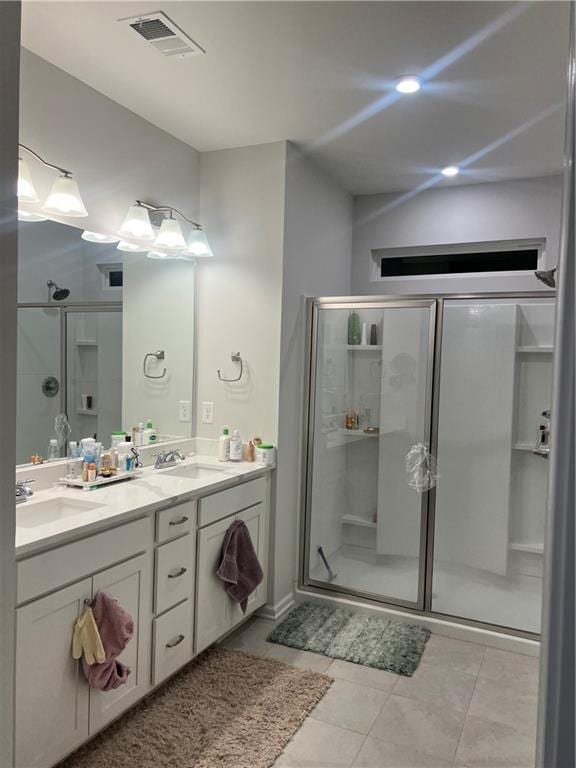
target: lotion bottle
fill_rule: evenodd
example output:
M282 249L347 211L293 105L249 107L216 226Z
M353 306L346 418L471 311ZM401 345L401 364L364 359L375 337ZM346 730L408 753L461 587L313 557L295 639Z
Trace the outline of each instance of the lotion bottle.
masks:
M230 442L229 430L228 426L224 426L222 433L218 440L218 460L223 462L230 461Z
M230 461L238 462L242 460L242 452L243 446L239 431L238 429L234 429L232 436L230 440Z

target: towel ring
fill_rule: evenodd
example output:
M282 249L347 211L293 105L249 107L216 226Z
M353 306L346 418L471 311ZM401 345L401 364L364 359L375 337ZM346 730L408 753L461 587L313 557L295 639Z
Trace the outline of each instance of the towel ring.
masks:
M243 360L239 352L237 353L231 353L231 361L240 364L240 368L239 375L235 378L226 378L221 375L221 371L219 368L217 371L218 379L223 382L229 383L238 381L242 378L243 372Z
M167 369L164 367L162 372L158 375L152 375L147 372L147 363L148 359L152 357L158 360L165 360L165 354L164 350L159 350L154 353L149 353L145 354L143 364L143 372L145 377L151 379L160 379L165 377Z

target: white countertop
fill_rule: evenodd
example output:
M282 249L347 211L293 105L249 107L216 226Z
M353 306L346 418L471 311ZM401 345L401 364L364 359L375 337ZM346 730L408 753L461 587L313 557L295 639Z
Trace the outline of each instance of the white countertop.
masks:
M237 463L220 463L212 456L195 455L176 466L181 467L189 465L212 466L221 469L214 478L196 479L175 476L169 469L159 470L147 466L140 477L122 481L88 491L57 484L48 489L38 491L24 503L16 505L16 554L18 558L76 539L136 517L140 515L172 504L208 494L270 471L272 467L242 461ZM100 505L96 508L83 510L75 514L32 526L19 524L19 519L33 511L34 506L62 498Z

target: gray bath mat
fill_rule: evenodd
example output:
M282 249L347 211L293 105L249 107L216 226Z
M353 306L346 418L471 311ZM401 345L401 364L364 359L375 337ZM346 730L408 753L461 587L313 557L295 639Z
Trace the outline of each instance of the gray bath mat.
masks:
M288 616L267 638L269 642L323 654L327 656L411 677L417 668L430 633L428 629L420 626L349 611L343 609L307 603L303 603L294 609Z

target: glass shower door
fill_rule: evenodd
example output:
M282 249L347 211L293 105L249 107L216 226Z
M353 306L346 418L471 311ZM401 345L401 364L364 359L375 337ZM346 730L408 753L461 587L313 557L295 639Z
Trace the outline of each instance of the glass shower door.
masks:
M435 301L407 301L314 304L306 490L306 549L303 578L307 584L421 608L424 597L424 562L427 496L409 485L405 458L412 447L429 443Z

